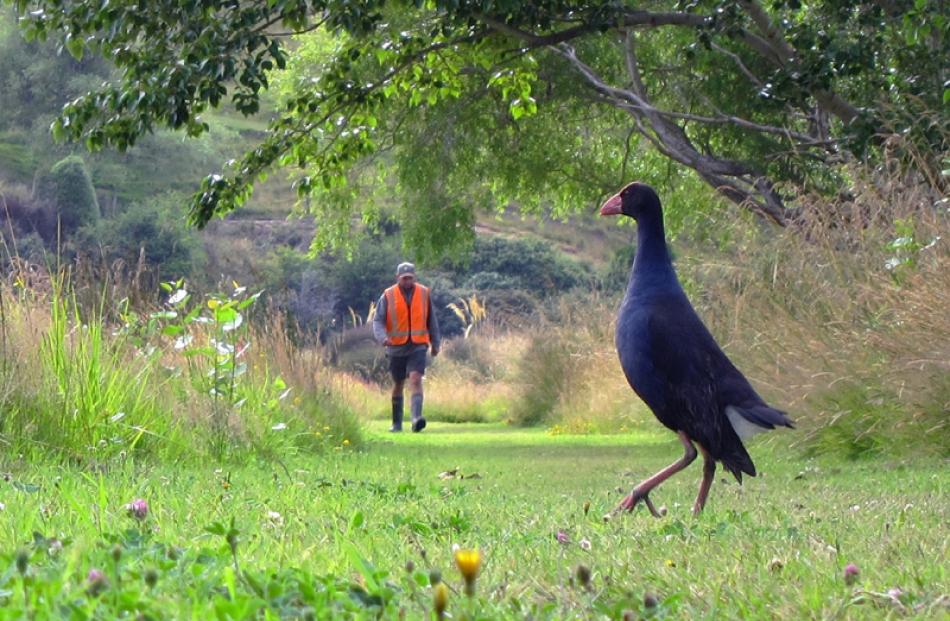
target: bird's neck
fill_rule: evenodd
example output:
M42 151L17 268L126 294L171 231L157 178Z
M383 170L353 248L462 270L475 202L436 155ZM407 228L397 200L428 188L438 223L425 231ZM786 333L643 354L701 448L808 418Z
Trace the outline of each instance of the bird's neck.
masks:
M658 209L656 213L643 214L638 220L637 231L637 247L629 284L628 291L632 290L635 282L638 288L678 287L677 281L666 242L662 216Z

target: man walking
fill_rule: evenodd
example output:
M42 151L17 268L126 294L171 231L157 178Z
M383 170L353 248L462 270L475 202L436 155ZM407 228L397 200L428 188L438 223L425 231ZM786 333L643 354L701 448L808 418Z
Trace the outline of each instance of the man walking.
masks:
M426 421L422 414L423 397L422 380L425 372L427 352L431 344L432 357L437 356L440 350L441 337L436 316L432 308L429 288L416 283L414 264L405 262L398 265L396 272L397 283L385 290L379 299L373 326L375 340L386 347L394 384L392 394L392 432L402 431L403 409L403 390L405 381L408 376L411 399L412 432L420 432L426 427Z

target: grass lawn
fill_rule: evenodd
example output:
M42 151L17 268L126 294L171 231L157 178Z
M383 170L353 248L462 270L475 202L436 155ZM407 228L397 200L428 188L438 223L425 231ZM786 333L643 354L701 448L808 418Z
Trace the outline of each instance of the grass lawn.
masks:
M672 435L552 436L540 430L515 430L501 426L432 424L423 434L386 434L383 421L373 421L363 448L342 447L324 457L289 457L284 465L261 464L219 469L214 465L153 466L128 463L105 470L54 467L4 460L0 470L10 472L0 490L0 619L24 617L26 607L37 618L327 618L432 618L429 568L438 569L451 589L447 614L454 619L601 619L638 618L697 619L797 619L950 618L949 470L945 461L809 461L784 446L796 435L777 433L750 449L762 475L741 486L718 475L705 513L696 520L689 512L701 473L698 462L653 493L655 503L669 508L664 519L655 520L643 509L605 522L602 518L636 482L679 457L681 447ZM452 557L453 544L480 549L483 561L475 598L468 600ZM125 513L123 505L136 497L147 499L151 511L141 523ZM842 572L849 562L858 566L857 581L846 585ZM579 564L591 570L589 589L575 578ZM227 539L232 517L236 533L234 557Z

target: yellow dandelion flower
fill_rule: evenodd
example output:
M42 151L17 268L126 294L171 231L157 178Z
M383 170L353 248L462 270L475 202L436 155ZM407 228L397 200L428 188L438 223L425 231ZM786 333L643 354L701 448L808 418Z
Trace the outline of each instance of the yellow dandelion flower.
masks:
M207 304L208 308L213 310L217 308L220 304L219 300L213 298L208 300Z
M665 562L666 566L671 567L671 568L676 567L676 563L675 561L671 559L667 559Z
M466 583L466 592L469 596L474 595L474 585L480 569L481 561L481 557L480 552L476 549L460 549L455 552L455 558L456 564Z
M344 439L342 443L343 446L348 446L350 445L350 441L348 439Z

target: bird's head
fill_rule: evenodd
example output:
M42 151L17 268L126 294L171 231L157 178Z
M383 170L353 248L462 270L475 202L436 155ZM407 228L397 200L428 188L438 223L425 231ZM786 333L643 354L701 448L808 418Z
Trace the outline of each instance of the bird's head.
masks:
M660 204L658 196L650 186L639 182L634 182L627 185L605 202L600 209L600 216L617 215L626 215L638 221L644 214L658 212Z

